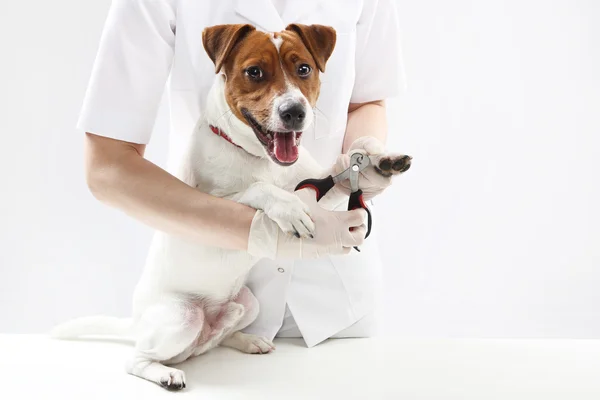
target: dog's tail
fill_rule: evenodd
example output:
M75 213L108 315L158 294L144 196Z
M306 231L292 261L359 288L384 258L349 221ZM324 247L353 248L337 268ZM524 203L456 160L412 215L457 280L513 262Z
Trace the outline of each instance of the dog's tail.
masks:
M72 339L84 336L106 336L117 337L125 339L133 339L133 323L131 318L121 318L106 316L89 316L68 321L53 328L50 332L51 337L57 339Z

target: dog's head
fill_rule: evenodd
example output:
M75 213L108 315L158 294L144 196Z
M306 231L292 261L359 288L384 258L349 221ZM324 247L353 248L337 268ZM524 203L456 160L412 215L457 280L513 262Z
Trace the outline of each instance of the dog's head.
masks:
M244 129L245 134L261 145L265 153L275 162L281 165L291 165L298 160L298 147L302 133L313 122L315 106L320 92L319 72L325 72L325 66L334 49L336 38L335 30L328 26L291 24L283 32L271 33L257 31L251 24L211 26L203 31L203 46L215 65L216 72L225 74L224 95L228 106L234 115L250 129Z

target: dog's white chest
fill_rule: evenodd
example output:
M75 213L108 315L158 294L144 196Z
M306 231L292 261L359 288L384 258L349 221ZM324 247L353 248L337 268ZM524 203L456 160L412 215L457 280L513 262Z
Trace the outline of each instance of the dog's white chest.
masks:
M220 137L215 135L207 128L201 128L195 133L199 136L193 141L194 148L190 149L190 155L188 159L191 182L187 182L203 192L217 197L233 199L239 194L256 182L265 182L277 184L278 174L274 172L268 160L251 155Z

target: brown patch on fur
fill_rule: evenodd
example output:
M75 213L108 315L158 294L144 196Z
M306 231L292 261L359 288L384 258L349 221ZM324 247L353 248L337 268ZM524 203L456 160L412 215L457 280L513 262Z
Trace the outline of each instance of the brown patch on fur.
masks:
M215 65L215 72L219 73L224 62L229 56L236 43L244 37L247 33L255 30L255 27L249 24L228 24L226 25L217 25L207 29L202 32L203 45L208 55Z
M291 24L286 27L286 30L295 32L301 39L306 47L313 57L320 71L325 73L325 65L332 53L335 46L337 37L334 29L330 27L316 24L312 25Z
M206 28L203 35L205 49L215 64L217 71L222 70L228 78L225 87L226 101L233 112L241 121L248 123L240 110L247 109L261 125L265 125L270 116L273 99L287 91L287 82L299 88L313 108L316 103L320 90L319 70L323 71L325 64L331 53L335 44L335 31L331 28L318 25L305 26L293 25L294 28L274 34L274 38L281 37L283 41L278 52L271 39L271 33L256 31L251 25L222 25ZM254 66L261 68L263 76L259 79L253 79L246 74L247 69ZM312 72L308 77L303 78L298 75L298 69L303 63L311 66Z

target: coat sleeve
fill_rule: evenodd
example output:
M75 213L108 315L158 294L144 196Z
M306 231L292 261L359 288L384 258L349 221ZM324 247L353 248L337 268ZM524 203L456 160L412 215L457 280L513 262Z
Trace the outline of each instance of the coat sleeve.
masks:
M174 0L113 0L102 34L98 51L77 125L78 129L99 135L140 144L147 144L150 139L158 110L170 71L174 53L176 9Z
M357 27L356 57L355 68L356 72L354 86L351 98L351 103L361 103L389 98L400 95L405 89L405 77L400 42L400 34L398 14L395 0L365 0L362 13L359 19Z

